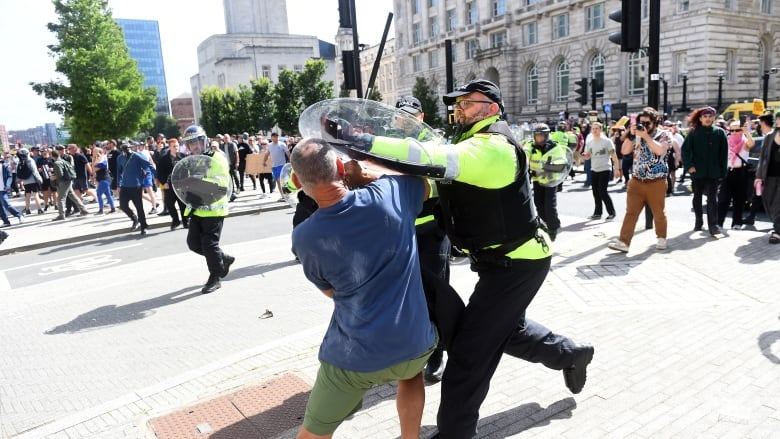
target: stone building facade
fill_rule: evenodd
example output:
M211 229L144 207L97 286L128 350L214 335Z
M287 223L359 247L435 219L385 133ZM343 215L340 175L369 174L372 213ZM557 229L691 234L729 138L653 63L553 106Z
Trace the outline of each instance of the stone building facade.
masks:
M452 40L455 87L477 77L492 80L501 86L509 121L521 121L536 117L556 116L563 111L574 113L591 108L576 103L575 82L583 78L599 78L605 85L597 100L597 109L601 112L605 103L626 103L630 112L647 105L648 52L622 53L619 46L610 42L607 36L620 30L620 24L607 18L610 12L620 8L619 0L396 0L394 4L398 89L399 94L409 93L417 76L424 76L440 95L446 93L444 40ZM717 104L719 76L722 76L722 104L762 97L762 75L780 64L780 4L775 0L726 0L714 1L661 0L659 107L663 107L663 81L666 85L669 117L682 120L684 114L675 110L681 106L685 81L688 107ZM642 8L642 47L648 45L649 0L639 0ZM771 72L768 84L768 100L778 100L778 76Z

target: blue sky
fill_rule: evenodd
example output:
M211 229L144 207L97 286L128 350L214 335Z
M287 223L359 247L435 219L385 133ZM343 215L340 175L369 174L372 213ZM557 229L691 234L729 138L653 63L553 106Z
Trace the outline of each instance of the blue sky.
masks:
M49 0L32 0L25 2L14 0L0 0L0 25L3 35L0 51L5 58L0 83L0 122L9 130L25 129L51 122L60 124L60 115L47 111L44 99L33 92L28 82L44 82L55 79L54 62L49 56L46 46L55 42L53 34L46 28L47 23L55 21L54 7ZM189 78L197 72L197 46L209 36L226 32L221 0L197 2L178 0L108 0L115 18L154 19L159 20L169 97L172 98L189 91ZM286 0L290 34L314 35L325 41L333 42L338 26L337 0ZM392 11L392 0L356 0L358 31L361 43L375 44L379 42L388 13Z

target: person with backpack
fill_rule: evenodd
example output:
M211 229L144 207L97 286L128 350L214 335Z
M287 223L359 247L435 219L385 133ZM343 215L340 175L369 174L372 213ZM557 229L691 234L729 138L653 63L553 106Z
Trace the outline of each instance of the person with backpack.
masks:
M57 202L58 216L51 221L58 221L66 219L65 210L66 199L69 199L79 209L81 217L90 214L80 199L75 194L72 187L72 182L76 177L76 172L72 164L61 157L61 149L52 150L52 159L54 160L53 169L54 173L53 178L54 187L56 187L58 198Z
M25 194L25 205L24 214L31 214L30 207L30 198L34 198L35 203L38 210L38 214L43 214L39 193L41 189L42 177L38 171L36 162L30 156L30 152L25 148L20 148L17 153L19 161L17 168L17 177L23 186Z

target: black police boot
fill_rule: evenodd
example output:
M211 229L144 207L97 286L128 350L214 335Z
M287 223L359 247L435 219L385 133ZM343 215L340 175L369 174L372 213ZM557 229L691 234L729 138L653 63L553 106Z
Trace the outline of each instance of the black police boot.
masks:
M211 293L215 291L221 287L220 279L219 274L211 273L206 283L202 289L202 294L206 294Z
M225 254L223 254L223 268L220 274L220 278L222 278L226 277L229 272L230 268L230 266L234 263L235 259L235 257Z
M438 346L434 351L429 358L424 371L424 379L429 382L441 382L444 369L443 358L443 352Z
M575 357L571 366L563 369L563 374L566 386L572 393L577 394L581 392L586 382L586 372L587 366L592 360L594 353L594 347L588 344L580 344L575 347L574 352Z

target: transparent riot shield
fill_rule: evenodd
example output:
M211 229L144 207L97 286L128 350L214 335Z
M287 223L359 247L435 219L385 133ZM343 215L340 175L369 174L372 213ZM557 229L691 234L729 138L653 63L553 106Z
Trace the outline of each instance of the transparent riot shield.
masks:
M184 203L194 209L208 209L216 202L224 198L229 199L232 193L233 186L231 176L226 172L213 172L212 167L214 159L206 155L199 154L188 156L177 163L174 168L171 175L171 183L175 193Z
M406 112L375 101L351 98L337 98L318 102L305 109L299 120L299 131L303 136L324 139L340 153L352 159L368 162L369 168L398 173L425 176L432 178L444 178L445 167L434 163L426 147L443 143L443 137L435 132L433 128ZM407 139L408 155L406 159L396 159L371 153L371 146L374 136L382 138Z

